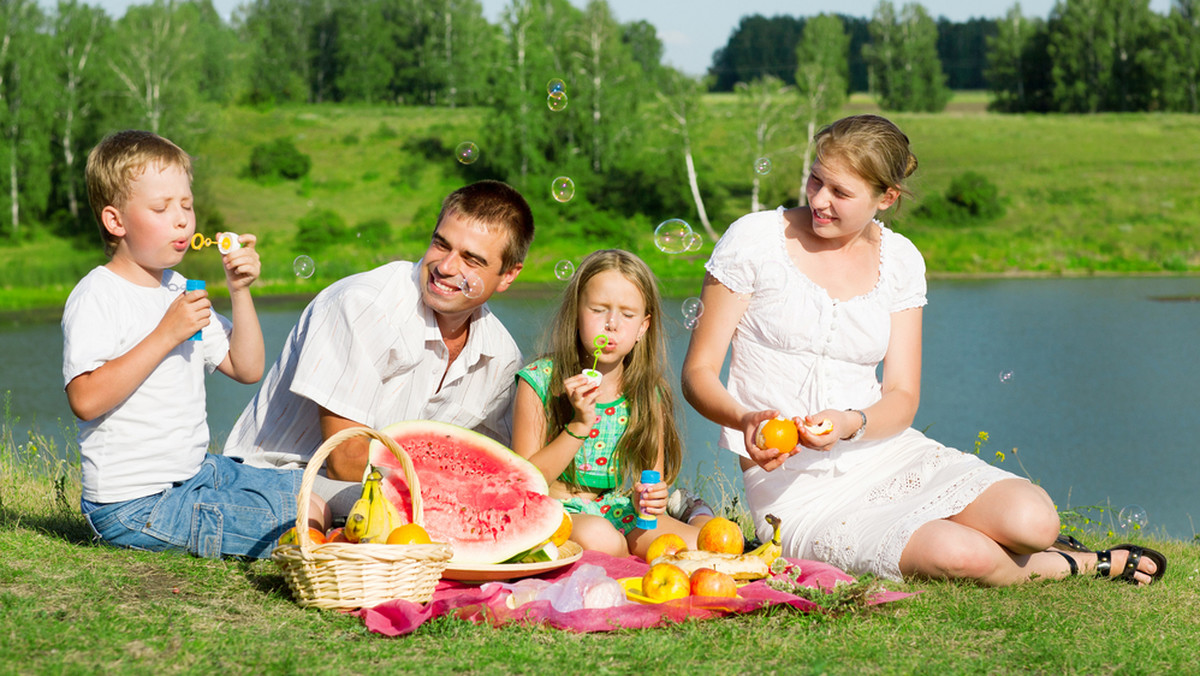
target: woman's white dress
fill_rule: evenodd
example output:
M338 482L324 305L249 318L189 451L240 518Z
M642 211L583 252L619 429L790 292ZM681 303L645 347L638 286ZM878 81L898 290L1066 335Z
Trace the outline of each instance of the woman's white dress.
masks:
M882 396L876 367L887 353L891 313L926 305L925 265L921 254L907 238L881 225L879 281L868 293L840 302L794 267L784 248L786 222L782 208L747 215L733 224L718 243L706 267L710 274L733 292L749 297L749 306L734 333L727 388L733 397L751 410L776 409L789 418L829 409L866 409ZM900 579L899 558L912 533L924 523L958 514L993 482L1016 477L971 455L944 446L911 428L887 439L838 443L828 453L805 449L769 473L756 466L743 475L747 500L762 539L772 534L764 516L770 512L781 518L785 556L825 561L853 573L870 572L889 579ZM719 446L745 455L742 430L723 428Z

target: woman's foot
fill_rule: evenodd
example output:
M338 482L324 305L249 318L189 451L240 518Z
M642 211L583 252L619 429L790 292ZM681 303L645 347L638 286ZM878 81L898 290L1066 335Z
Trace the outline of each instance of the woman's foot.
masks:
M678 488L669 495L667 506L668 515L684 523L691 523L692 519L705 516L710 517L716 516L710 506L701 498L693 494L685 488Z
M1155 550L1131 544L1123 544L1110 549L1094 552L1067 552L1056 549L1052 551L1061 555L1068 562L1071 575L1094 572L1097 578L1121 581L1140 586L1150 584L1162 578L1166 571L1167 565L1166 557Z

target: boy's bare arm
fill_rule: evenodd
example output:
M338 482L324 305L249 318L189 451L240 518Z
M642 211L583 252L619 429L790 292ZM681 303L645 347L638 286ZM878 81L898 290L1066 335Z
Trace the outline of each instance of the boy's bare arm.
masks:
M211 304L205 291L193 291L181 295L173 301L154 330L126 353L105 363L92 371L78 375L67 384L66 389L69 404L74 414L82 420L89 421L110 411L134 392L173 349L210 322Z
M265 349L261 329L249 287L259 276L261 269L260 259L254 247L256 239L254 235L244 234L238 237L243 247L226 254L223 258L231 301L231 320L233 326L228 354L218 367L221 372L240 383L251 384L261 380L265 364Z

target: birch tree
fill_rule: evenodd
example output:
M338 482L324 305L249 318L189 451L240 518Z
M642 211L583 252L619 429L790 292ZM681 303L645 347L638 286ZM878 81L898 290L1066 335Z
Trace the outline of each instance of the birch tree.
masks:
M806 131L797 204L805 205L807 197L805 187L812 162L812 142L818 123L826 121L839 111L848 97L849 65L849 39L842 20L835 15L822 14L807 20L797 49L796 91L801 102L800 110Z
M744 108L749 109L753 126L748 146L750 151L744 165L752 176L751 211L759 211L762 207L760 200L760 189L763 174L755 168L755 163L761 159L769 159L774 143L779 136L791 130L797 108L794 87L785 84L778 78L768 75L748 83L739 82L734 87ZM776 152L788 150L780 147Z
M76 225L80 222L79 192L81 172L78 162L81 155L79 129L84 120L95 113L91 97L85 89L98 78L94 76L98 69L95 54L111 24L104 12L73 0L60 0L57 5L53 24L58 85L61 89L56 112L58 145L61 153L62 170L59 182L72 220Z
M871 43L864 47L864 54L870 67L872 88L878 99L880 106L886 110L940 112L949 100L950 94L937 52L937 25L921 5L915 3L905 4L898 14L890 1L884 0L877 7L869 25Z
M137 111L147 129L155 133L163 133L165 119L170 113L181 118L187 114L195 85L187 81L192 74L187 70L194 63L195 53L189 46L193 25L175 0L155 0L154 4L130 7L118 23L115 35L120 43L109 50L109 65L121 84L121 93Z
M15 238L22 236L23 220L31 221L44 214L49 192L49 178L50 174L48 104L52 97L44 70L38 67L48 56L43 24L44 17L35 0L7 0L0 4L0 140L0 163L7 188L0 197L0 204L7 206L10 235Z
M704 108L701 103L702 84L672 70L662 85L655 90L656 96L670 121L663 125L663 129L679 139L679 149L685 164L687 180L692 199L702 226L711 241L715 242L720 238L713 228L709 219L700 187L691 141L691 129L697 118L703 116Z
M1171 110L1194 113L1200 112L1200 0L1174 0L1166 23L1166 37L1164 67L1165 80L1163 89L1166 107Z

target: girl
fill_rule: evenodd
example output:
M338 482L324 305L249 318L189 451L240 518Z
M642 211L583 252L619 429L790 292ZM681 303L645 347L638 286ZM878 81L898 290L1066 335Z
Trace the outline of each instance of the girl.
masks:
M942 446L910 428L919 401L922 317L926 289L923 258L910 241L875 220L876 214L900 202L904 181L918 166L906 136L887 119L864 114L840 120L819 132L815 140L816 157L806 189L809 206L750 214L732 225L713 251L703 289L704 318L693 333L682 374L684 396L701 414L723 426L721 446L741 454L745 493L760 533L768 532L764 516L771 512L783 518L784 555L822 560L853 572L871 572L883 577L968 578L987 585L1005 585L1037 578L1059 578L1082 571L1144 585L1162 576L1167 563L1160 553L1127 544L1105 552L1051 550L1061 529L1056 509L1043 489L970 455ZM800 427L800 445L789 454L755 446L757 425L783 411ZM719 379L720 368L732 344L727 388ZM833 430L816 435L804 425L830 421ZM875 377L878 362L883 361L882 383Z
M551 495L562 500L573 521L572 539L584 547L622 557L632 553L643 558L651 541L665 532L677 533L694 550L699 526L712 517L711 510L703 509L686 524L665 514L669 486L680 470L682 451L674 420L674 397L666 381L665 340L662 330L659 293L652 273L642 260L623 250L601 250L586 256L568 285L548 335L549 353L518 372L513 431L513 449L536 465L551 484ZM637 512L657 515L657 529L645 530L635 527ZM634 479L645 469L658 470L665 481L646 485ZM598 385L580 373L593 365L603 375ZM631 483L636 501L619 487Z

